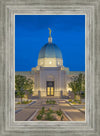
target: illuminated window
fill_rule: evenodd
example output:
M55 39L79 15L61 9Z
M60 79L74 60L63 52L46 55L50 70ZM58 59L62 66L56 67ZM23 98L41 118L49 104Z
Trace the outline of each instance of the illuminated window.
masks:
M50 64L52 64L51 60L49 63Z

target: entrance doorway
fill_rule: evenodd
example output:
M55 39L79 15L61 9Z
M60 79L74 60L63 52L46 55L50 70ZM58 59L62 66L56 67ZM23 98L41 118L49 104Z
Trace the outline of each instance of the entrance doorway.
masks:
M47 92L47 96L54 96L54 81L47 81L46 86L47 90L46 88Z

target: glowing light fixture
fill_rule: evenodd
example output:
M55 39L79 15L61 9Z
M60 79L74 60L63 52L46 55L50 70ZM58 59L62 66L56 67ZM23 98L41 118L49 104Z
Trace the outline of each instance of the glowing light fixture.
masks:
M51 60L49 63L50 64L52 64Z

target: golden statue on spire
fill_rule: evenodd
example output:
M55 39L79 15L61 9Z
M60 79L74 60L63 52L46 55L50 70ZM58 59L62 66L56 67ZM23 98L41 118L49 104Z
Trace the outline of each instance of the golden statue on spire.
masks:
M49 37L51 37L51 29L49 28L48 27L49 31Z

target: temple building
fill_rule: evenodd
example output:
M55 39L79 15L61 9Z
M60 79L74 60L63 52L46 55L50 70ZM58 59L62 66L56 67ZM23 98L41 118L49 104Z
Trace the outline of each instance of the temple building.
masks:
M80 73L84 73L85 72L77 71L70 71L68 67L64 67L63 64L63 59L61 51L57 45L52 42L51 31L51 29L49 29L49 32L48 43L46 43L41 49L38 58L38 65L35 67L30 71L25 71L27 72L22 71L14 73L17 75L22 75L32 79L34 83L33 88L33 96L44 97L53 96L51 97L56 97L60 98L64 96L67 96L69 91L71 91L71 88L68 87L68 83L71 81L71 77Z

